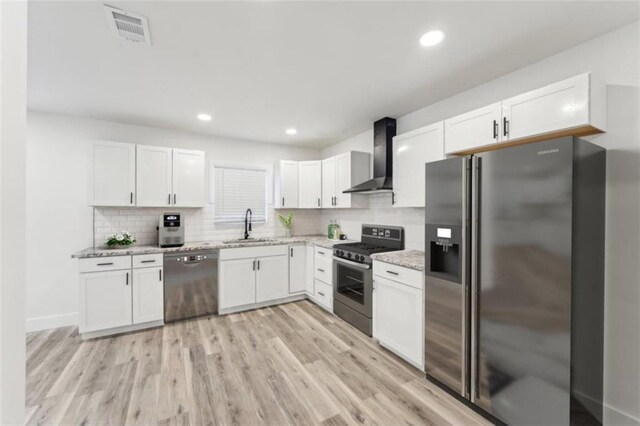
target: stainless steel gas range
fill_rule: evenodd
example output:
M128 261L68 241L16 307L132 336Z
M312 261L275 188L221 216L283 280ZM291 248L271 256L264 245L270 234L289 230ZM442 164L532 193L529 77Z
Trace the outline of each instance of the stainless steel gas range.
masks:
M335 245L333 253L334 265L334 313L369 336L372 336L372 307L373 299L372 254L404 249L404 228L399 227L376 225L362 225L361 243L348 243Z

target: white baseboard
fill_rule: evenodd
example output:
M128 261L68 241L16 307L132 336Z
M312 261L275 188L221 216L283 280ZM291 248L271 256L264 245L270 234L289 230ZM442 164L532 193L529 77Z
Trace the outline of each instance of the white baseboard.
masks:
M30 332L62 327L71 326L78 326L78 313L74 312L65 314L48 316L44 317L30 318L26 320L26 332Z

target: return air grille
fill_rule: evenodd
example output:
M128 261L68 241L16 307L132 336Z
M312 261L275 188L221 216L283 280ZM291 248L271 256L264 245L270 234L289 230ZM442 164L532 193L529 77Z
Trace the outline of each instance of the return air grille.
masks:
M135 14L106 5L104 5L110 25L115 35L120 39L132 42L151 44L147 19L144 16Z

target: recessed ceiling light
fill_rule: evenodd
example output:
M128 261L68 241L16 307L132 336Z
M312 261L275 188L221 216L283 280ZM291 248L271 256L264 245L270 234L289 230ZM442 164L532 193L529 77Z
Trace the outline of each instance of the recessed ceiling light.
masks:
M444 38L444 33L438 30L434 30L426 33L420 38L420 44L426 47L433 46L439 44Z
M285 133L288 135L293 135L297 134L297 130L293 128L290 128L286 129Z
M208 114L204 113L201 113L197 115L197 118L202 121L210 121L212 120L212 116Z

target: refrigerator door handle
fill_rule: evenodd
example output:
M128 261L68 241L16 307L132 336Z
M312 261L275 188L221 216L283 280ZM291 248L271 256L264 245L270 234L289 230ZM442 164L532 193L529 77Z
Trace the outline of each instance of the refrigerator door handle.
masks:
M481 158L474 156L472 159L473 183L472 190L472 236L471 259L471 393L471 401L475 403L480 397L479 387L480 387L479 379L480 375L479 370L480 365L479 354L479 325L478 321L479 305L478 301L479 293L479 260L478 255L480 231L480 190L481 168Z
M462 349L463 347L462 360L463 365L461 369L462 375L461 379L463 396L466 398L470 398L469 370L468 372L469 358L469 316L469 294L470 292L466 266L468 261L467 257L469 241L467 237L469 222L469 187L470 159L464 159L462 166L463 167L462 174L463 179L462 186L462 247L461 254L462 258L461 281L463 285L462 310Z

